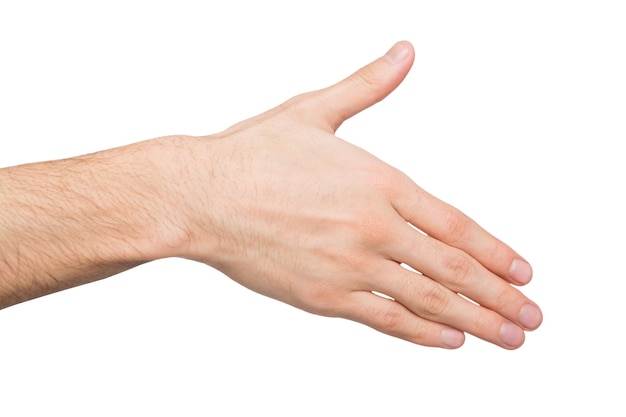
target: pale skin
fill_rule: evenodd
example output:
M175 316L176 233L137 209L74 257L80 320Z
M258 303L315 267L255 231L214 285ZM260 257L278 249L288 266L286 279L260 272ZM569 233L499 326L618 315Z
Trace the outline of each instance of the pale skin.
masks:
M531 281L532 269L523 257L458 210L428 194L403 173L366 152L334 136L337 129L347 119L386 97L402 82L414 61L414 51L409 42L399 42L388 53L331 87L297 96L277 107L219 133L203 137L181 136L162 137L75 158L9 167L0 170L0 308L113 275L140 264L168 257L181 257L206 263L252 290L316 314L351 319L398 338L426 346L459 348L468 333L509 350L522 346L526 332L536 329L543 319L539 307L517 288Z

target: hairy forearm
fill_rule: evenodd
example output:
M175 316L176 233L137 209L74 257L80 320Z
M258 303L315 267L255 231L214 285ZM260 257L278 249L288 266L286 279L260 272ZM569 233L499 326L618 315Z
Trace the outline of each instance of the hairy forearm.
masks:
M172 210L164 204L170 204L164 194L168 192L167 179L159 166L166 154L164 146L176 139L163 139L145 142L70 159L37 163L0 169L0 290L0 308L112 275L137 265L165 255L162 248L172 245L172 236L176 234L168 215Z

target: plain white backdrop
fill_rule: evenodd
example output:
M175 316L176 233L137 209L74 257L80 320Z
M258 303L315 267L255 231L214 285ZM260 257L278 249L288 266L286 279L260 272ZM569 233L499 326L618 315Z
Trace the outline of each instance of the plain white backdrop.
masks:
M406 172L422 187L460 208L531 261L536 276L524 291L544 309L544 323L518 351L506 351L469 336L464 347L455 352L426 348L388 337L356 323L314 316L251 292L206 266L176 259L157 261L108 279L32 301L0 311L0 416L273 415L277 416L422 415L480 414L485 415L624 415L623 294L625 267L624 141L626 137L626 11L621 1L378 1L340 2L166 1L50 2L0 1L0 166L67 157L170 134L209 134L275 106L291 96L334 83L380 55L399 39L411 40L416 50L416 63L404 83L388 99L348 121L337 134Z

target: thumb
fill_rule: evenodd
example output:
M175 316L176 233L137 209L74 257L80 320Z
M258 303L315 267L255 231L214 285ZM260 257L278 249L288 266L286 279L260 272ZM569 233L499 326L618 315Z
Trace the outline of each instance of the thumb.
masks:
M397 43L383 56L362 68L347 78L332 86L318 91L313 94L315 98L316 114L326 126L334 132L346 120L383 99L393 91L403 80L412 66L415 54L412 45L407 41L402 41Z

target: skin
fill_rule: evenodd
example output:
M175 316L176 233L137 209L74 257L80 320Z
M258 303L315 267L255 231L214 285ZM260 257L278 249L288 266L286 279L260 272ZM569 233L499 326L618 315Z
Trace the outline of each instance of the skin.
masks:
M383 99L401 83L414 61L414 50L408 42L399 42L386 54L332 87L297 96L269 111L216 134L203 137L173 136L154 139L75 158L0 169L0 308L112 275L140 264L166 257L181 257L206 263L252 290L316 314L351 319L390 335L423 345L450 348L462 346L467 332L509 350L522 346L526 331L537 329L543 319L539 307L515 287L529 283L533 271L521 256L458 210L428 194L403 173L366 152L336 137L334 132L348 118Z

